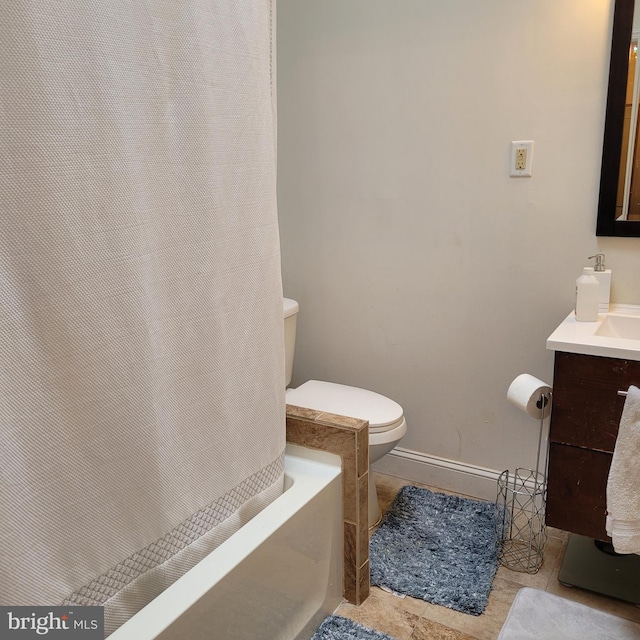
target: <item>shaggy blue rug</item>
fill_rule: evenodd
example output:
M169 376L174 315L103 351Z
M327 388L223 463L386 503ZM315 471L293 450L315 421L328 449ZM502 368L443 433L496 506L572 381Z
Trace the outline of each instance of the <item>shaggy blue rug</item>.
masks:
M395 640L395 639L378 631L371 629L353 621L339 616L329 615L320 625L311 640Z
M418 487L405 486L399 492L382 522L370 541L371 584L469 614L478 615L484 611L497 567L497 558L495 540L496 520L494 503L474 500L432 492Z

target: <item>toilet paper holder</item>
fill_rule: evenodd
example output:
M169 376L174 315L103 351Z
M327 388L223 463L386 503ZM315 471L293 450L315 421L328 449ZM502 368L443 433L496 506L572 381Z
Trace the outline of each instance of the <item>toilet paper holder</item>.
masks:
M538 409L543 409L541 408L545 407L545 409L551 400L550 395L541 394L539 399L536 401L536 405ZM617 392L620 394L624 393L622 394L626 395L626 392Z
M539 412L539 430L535 469L518 468L512 473L508 470L503 471L498 478L496 505L496 550L500 564L510 569L531 574L537 573L542 565L544 549L547 536L545 518L549 445L548 440L544 456L543 471L540 471L546 417L550 415L552 396L552 388L529 375L532 383L540 384L538 397L534 404ZM519 407L532 415L523 405Z

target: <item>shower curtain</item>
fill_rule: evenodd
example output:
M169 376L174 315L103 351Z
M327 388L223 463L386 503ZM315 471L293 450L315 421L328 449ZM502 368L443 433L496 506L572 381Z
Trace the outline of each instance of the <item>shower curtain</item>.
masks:
M2 5L0 39L0 605L104 605L107 631L111 632L282 492L285 436L282 292L275 196L275 106L272 57L274 10L270 0L13 0Z

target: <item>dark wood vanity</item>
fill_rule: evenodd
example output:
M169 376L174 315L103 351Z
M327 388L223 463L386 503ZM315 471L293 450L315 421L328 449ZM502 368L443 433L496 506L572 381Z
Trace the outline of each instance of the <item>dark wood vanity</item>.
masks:
M553 408L551 420L546 521L548 525L597 540L609 541L605 528L606 504L606 485L625 397L617 395L618 390L626 391L631 384L640 386L640 361L629 360L561 352L555 353L553 392Z

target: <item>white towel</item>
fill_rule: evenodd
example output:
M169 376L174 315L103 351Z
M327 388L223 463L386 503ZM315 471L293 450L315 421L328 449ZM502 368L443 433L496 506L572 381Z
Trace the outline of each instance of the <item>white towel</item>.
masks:
M640 553L640 389L630 385L623 410L607 486L607 507L606 530L612 541L615 551L622 553Z

